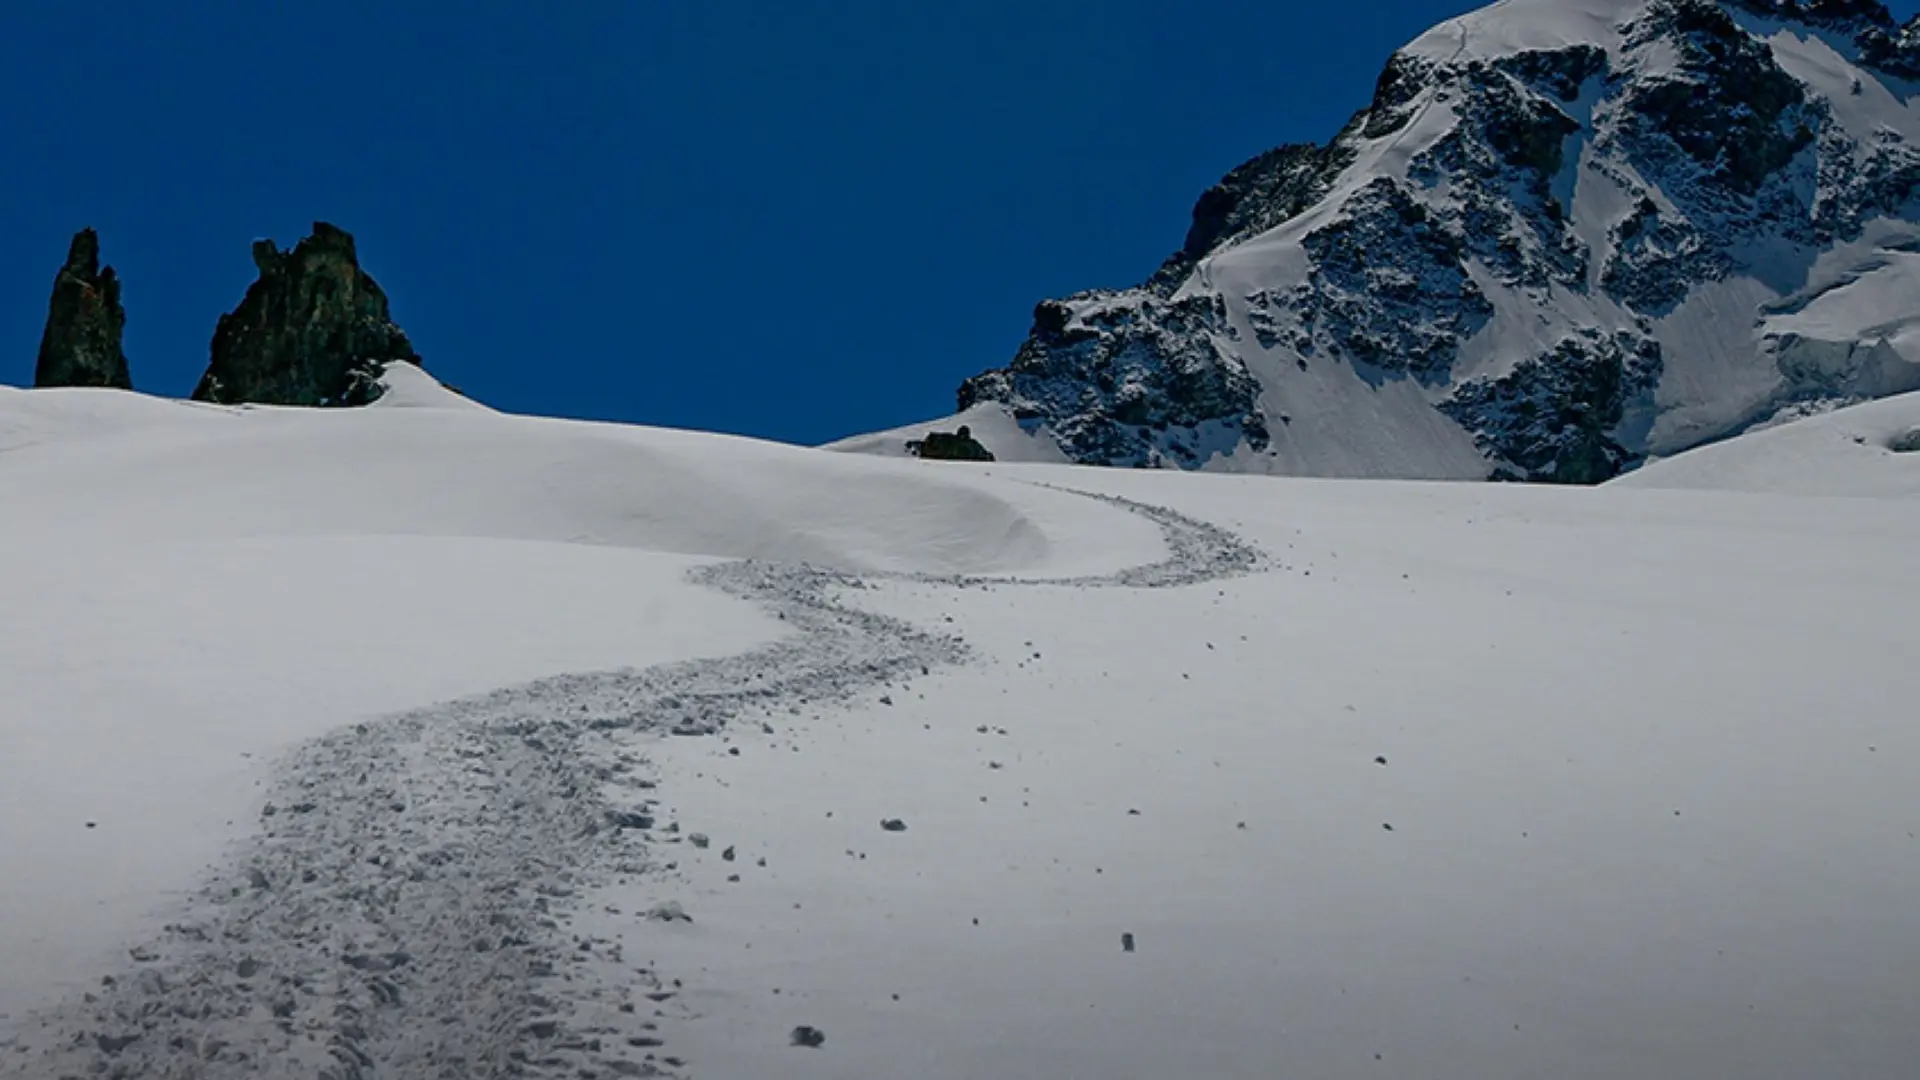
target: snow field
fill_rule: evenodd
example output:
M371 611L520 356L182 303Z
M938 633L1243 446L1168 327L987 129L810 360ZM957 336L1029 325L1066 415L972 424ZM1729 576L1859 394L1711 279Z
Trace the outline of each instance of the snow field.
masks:
M1912 509L1865 501L1804 516L1792 500L1402 484L1365 485L1074 473L1077 485L1157 500L1255 539L1277 559L1273 573L1168 592L885 586L860 601L917 625L953 626L986 662L938 673L857 712L774 719L775 734L736 733L730 746L670 742L655 757L666 816L711 844L671 846L683 883L665 893L694 920L666 926L607 916L627 951L685 983L658 1019L665 1043L707 1075L874 1076L1341 1076L1896 1075L1913 1056L1915 916L1901 898L1920 884L1913 814L1898 810L1920 752L1901 705L1918 689L1895 633L1920 579L1886 567ZM801 1023L827 1035L817 1053L786 1045ZM635 894L613 889L594 898L628 911Z
M1908 420L1895 400L1752 435L1645 470L1680 487L1742 486L1761 493L1319 481L884 461L709 436L519 419L456 405L415 384L412 407L343 414L196 409L122 395L1 396L1 738L0 1075L467 1075L904 1076L1903 1076L1917 1055L1920 825L1908 798L1920 753L1905 707L1920 688L1907 648L1920 503L1900 498L1807 499L1793 489L1907 495L1859 455L1780 448L1839 430L1894 442Z

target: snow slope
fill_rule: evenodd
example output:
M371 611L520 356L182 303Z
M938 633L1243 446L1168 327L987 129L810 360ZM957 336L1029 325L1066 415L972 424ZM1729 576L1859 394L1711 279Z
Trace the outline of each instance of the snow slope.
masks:
M687 433L544 421L432 403L416 407L340 413L198 409L117 394L0 393L0 686L0 1077L82 1074L253 1076L622 1075L864 1077L1905 1077L1920 1056L1918 736L1906 719L1920 683L1908 654L1920 501L1681 491L1325 481L880 460ZM1824 457L1834 487L1860 462Z
M1051 554L1048 531L1088 515L1080 501L1024 490L1004 499L877 462L838 458L824 471L809 452L739 439L510 417L479 409L402 364L379 407L348 411L224 408L100 390L0 391L0 621L0 734L0 924L9 930L0 976L0 1014L36 987L78 980L161 894L182 890L249 816L269 756L338 724L549 675L734 653L778 634L775 621L684 582L685 571L715 556L798 559L854 567L943 571L1095 568L1133 559L1154 534L1121 523L1110 544Z
M1920 394L1909 394L1830 412L1754 432L1652 464L1612 482L1614 487L1718 490L1813 495L1902 497L1920 496Z

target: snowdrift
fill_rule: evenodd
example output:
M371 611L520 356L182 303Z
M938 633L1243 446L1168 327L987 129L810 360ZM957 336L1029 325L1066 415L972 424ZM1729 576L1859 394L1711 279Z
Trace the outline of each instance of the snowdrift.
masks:
M921 465L835 456L745 438L504 415L486 410L405 369L406 384L372 409L325 410L205 406L113 391L0 391L0 446L12 454L0 490L20 510L8 524L83 533L164 536L438 535L596 544L687 555L808 561L854 569L949 573L1013 572L1047 565L1051 548L1041 518L1082 513L1071 499L1039 492L989 493L960 474L935 472ZM33 513L35 500L57 499L56 513Z
M1812 495L1900 497L1920 496L1920 394L1909 394L1838 410L1749 433L1652 464L1612 482L1611 487L1715 490Z

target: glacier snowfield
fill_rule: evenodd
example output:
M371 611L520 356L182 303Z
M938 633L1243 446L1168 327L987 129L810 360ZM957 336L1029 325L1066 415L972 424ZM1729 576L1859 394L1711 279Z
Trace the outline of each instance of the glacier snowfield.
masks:
M696 433L524 418L484 410L399 367L381 406L355 411L219 408L99 391L0 392L0 1077L429 1077L448 1075L763 1077L1910 1077L1920 1056L1920 763L1913 611L1920 581L1920 396L1809 418L1667 460L1600 489L1098 471L1032 461L966 467L891 458L891 434L834 453Z

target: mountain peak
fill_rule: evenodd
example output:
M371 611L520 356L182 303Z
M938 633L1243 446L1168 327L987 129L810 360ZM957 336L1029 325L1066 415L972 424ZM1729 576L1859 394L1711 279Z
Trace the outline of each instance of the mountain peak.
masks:
M1646 7L1648 0L1505 0L1439 24L1401 50L1403 56L1439 64L1461 63L1535 51L1548 51L1583 44L1611 50L1619 40L1621 24Z
M1008 367L969 379L959 391L962 410L993 402L1079 462L1339 475L1506 477L1579 482L1601 481L1641 460L1734 433L1798 402L1851 400L1920 387L1920 106L1903 64L1920 76L1920 19L1902 29L1877 0L1506 0L1435 27L1389 59L1370 102L1326 145L1280 147L1238 166L1199 198L1183 245L1140 289L1087 293L1039 305L1032 334Z

